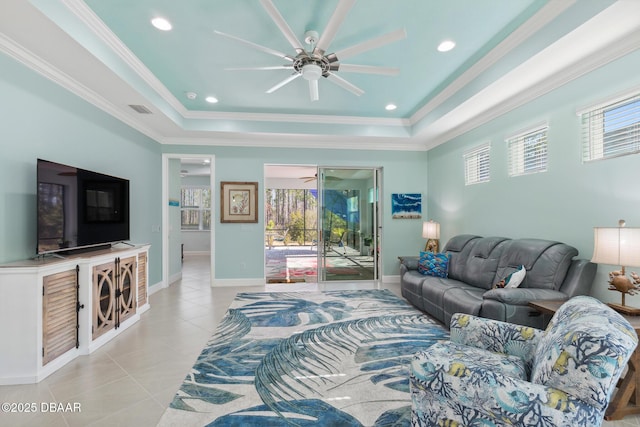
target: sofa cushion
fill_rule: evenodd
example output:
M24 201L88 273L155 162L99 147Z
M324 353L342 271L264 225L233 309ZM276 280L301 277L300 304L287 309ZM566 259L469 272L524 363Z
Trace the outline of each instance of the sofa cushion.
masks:
M421 274L425 275L445 278L447 277L449 261L449 255L446 253L420 252L420 257L418 266L418 270Z
M520 265L524 265L527 272L526 276L520 287L530 288L559 289L565 278L573 257L578 255L578 251L573 247L559 242L537 239L518 239L509 241L504 249L498 264L495 279L496 283Z
M466 261L471 250L480 237L475 235L466 234L452 237L445 245L442 251L448 253L450 256L448 277L456 280L460 280L465 267Z
M496 270L505 245L511 240L503 237L484 237L476 240L467 257L460 279L464 282L483 289L491 289L495 282Z
M462 282L449 278L441 278L429 276L422 276L423 279L421 292L422 294L422 306L425 311L438 320L448 325L445 321L443 306L443 302L444 294L449 291L460 288L465 289L474 289L474 287Z
M445 325L449 325L452 316L457 313L464 313L479 316L482 309L484 289L473 287L468 287L464 288L453 288L445 292L443 296L442 306L443 308L443 321Z

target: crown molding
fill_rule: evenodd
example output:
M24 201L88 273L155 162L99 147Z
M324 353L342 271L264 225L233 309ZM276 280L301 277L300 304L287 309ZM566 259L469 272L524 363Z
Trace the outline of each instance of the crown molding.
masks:
M267 121L271 122L341 124L359 126L366 126L377 125L382 126L405 127L411 126L409 119L395 119L383 117L366 117L348 116L287 114L197 111L188 110L137 57L122 42L82 0L62 0L63 4L90 30L154 91L185 119L214 120Z
M237 134L238 139L231 138L227 135L219 138L213 137L171 137L163 138L161 143L167 145L217 146L246 147L285 148L360 150L401 151L427 151L426 144L414 140L386 139L382 141L377 138L337 138L332 136L320 137L310 137L306 135L269 135L257 134L251 135Z
M210 120L226 120L280 122L306 123L319 124L334 124L357 125L375 126L406 127L410 126L409 119L370 117L344 116L324 115L309 115L287 114L265 113L248 113L224 112L188 111L184 116L185 119Z
M87 87L22 46L4 34L0 32L0 50L12 58L51 81L124 123L152 139L159 142L162 136L125 114L119 109L100 95Z
M528 89L514 95L494 107L489 109L461 125L429 140L426 148L430 149L472 130L496 118L536 99L578 78L634 51L640 49L640 28L630 34L626 35L602 48L598 51L582 58L577 62L568 65L559 72L545 78Z
M519 46L525 41L555 19L568 8L575 4L577 0L568 0L566 1L553 1L548 3L539 11L522 25L516 29L507 37L460 76L435 96L414 114L410 117L409 122L412 127L434 110L478 77L489 68L494 65L507 54Z
M183 116L184 116L187 110L160 81L122 42L86 4L83 0L62 0L62 2L69 10L113 52L153 90L175 110Z

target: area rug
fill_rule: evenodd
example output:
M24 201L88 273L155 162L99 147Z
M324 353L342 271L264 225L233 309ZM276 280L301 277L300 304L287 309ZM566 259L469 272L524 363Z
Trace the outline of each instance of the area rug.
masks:
M349 290L351 291L239 293L160 420L159 426L410 426L410 400L408 376L408 365L414 353L448 337L448 332L444 328L388 290Z

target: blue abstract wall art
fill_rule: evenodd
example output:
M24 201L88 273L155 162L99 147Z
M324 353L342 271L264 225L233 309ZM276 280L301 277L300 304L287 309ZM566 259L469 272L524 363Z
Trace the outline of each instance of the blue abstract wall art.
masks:
M393 193L391 206L392 212L392 218L397 219L397 218L406 219L418 219L422 218L422 193Z

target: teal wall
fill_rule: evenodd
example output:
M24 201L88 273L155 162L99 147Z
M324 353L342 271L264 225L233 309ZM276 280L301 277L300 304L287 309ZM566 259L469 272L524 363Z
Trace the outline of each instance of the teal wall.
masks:
M164 153L179 154L211 154L215 156L215 192L216 196L215 219L215 279L235 279L243 278L256 279L264 277L264 226L263 209L264 201L264 164L310 164L338 166L383 167L383 190L382 205L384 210L383 225L383 275L398 275L397 255L416 254L424 245L421 233L422 222L418 220L407 220L391 219L390 205L391 193L421 193L426 196L427 184L426 163L427 153L399 151L298 149L288 148L249 148L190 146L163 146ZM257 181L259 185L259 222L255 224L221 224L218 204L220 181ZM423 216L429 214L423 210Z
M640 227L640 154L582 164L581 160L580 121L576 111L634 87L640 91L640 50L626 57L611 63L482 126L428 152L428 192L427 205L433 218L440 222L443 241L456 234L467 233L513 237L531 237L558 240L575 246L583 258L591 258L593 249L593 226L617 226L618 219L626 219L628 227ZM548 172L511 178L507 175L507 153L505 137L543 121L549 122L548 141L549 168ZM491 179L489 183L464 186L463 152L485 141L491 141ZM618 302L621 294L606 290L606 274L615 268L601 265L592 290L593 295L603 300ZM627 299L630 304L640 306L640 296Z
M149 262L150 270L149 282L153 285L161 281L161 233L151 231L161 225L161 152L158 144L5 55L0 55L0 263L34 257L36 247L36 159L41 158L129 179L131 200L131 241L138 243L151 243Z

